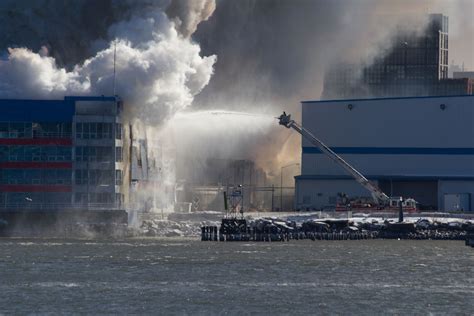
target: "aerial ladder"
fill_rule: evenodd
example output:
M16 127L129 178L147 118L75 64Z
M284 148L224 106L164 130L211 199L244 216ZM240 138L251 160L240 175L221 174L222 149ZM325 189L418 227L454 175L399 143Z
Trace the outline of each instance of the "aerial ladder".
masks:
M317 147L331 159L352 175L357 182L370 192L373 199L378 204L380 208L391 207L396 207L400 204L397 202L402 202L404 208L416 210L416 201L412 199L403 200L401 197L397 199L391 198L385 194L382 190L372 183L357 170L352 166L306 129L292 119L290 114L283 113L279 118L279 124L284 126L287 128L291 128L295 130Z

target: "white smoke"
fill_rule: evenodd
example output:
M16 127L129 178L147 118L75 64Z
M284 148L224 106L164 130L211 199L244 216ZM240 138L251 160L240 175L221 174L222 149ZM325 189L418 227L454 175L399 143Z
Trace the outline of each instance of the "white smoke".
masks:
M190 105L195 97L210 80L216 59L215 55L201 57L199 45L178 33L173 22L169 20L161 6L149 10L140 16L134 15L129 19L114 24L109 28L108 35L111 40L105 48L99 51L92 57L75 66L69 71L58 66L55 59L47 55L47 49L43 48L37 53L25 48L9 48L7 60L0 61L0 96L11 98L15 97L30 98L61 98L65 95L111 95L114 91L114 51L116 50L116 91L130 106L133 116L142 120L156 122Z
M211 16L215 9L216 5L214 0L193 1L187 0L174 0L171 4L167 9L167 13L173 20L177 24L177 28L183 36L188 37L192 35L196 30L199 23L206 20Z

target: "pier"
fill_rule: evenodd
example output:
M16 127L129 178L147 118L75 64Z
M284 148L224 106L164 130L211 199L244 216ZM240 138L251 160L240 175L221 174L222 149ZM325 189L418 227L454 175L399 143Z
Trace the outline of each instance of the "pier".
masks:
M249 222L244 219L223 219L220 227L216 226L201 226L201 241L218 241L222 242L241 241L264 242L281 242L293 240L357 240L378 239L445 240L468 240L468 236L474 236L474 226L473 222L459 223L449 223L429 222L423 218L414 223L394 223L386 221L381 223L358 223L350 220L332 219L317 221L311 220L298 224L294 222L287 222L277 219L260 219ZM474 238L471 238L472 244L474 244Z

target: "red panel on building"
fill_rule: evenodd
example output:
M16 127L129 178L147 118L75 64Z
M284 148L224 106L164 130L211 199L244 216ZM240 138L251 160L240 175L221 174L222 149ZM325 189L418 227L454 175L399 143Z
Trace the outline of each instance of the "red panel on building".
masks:
M72 139L68 138L36 138L32 139L26 138L24 139L20 138L0 138L0 145L53 145L72 146Z
M71 169L72 167L72 163L70 162L0 162L0 168L5 169Z
M0 185L0 191L5 192L72 192L72 187L68 185Z

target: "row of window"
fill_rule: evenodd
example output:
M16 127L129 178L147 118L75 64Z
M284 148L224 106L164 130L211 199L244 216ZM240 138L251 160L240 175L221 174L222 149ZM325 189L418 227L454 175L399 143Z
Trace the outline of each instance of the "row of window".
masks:
M412 65L403 66L405 65L375 65L371 67L364 70L364 81L368 83L383 83L389 81L395 80L410 79L420 79L433 80L437 79L437 65L430 66Z
M71 138L72 134L72 123L59 123L23 122L0 122L0 138ZM89 123L76 123L76 138L83 139L113 139L113 128L115 128L116 139L122 139L122 124L95 122Z
M71 185L71 171L66 169L0 169L0 184L34 184L57 185Z
M114 153L112 147L104 147L94 146L84 147L78 146L75 150L75 157L76 161L102 162L110 162L114 161Z
M13 161L72 161L72 148L67 146L52 146L8 145L0 145L0 162ZM114 151L113 147L103 147L97 146L83 147L79 146L75 148L75 157L76 161L103 162L114 162ZM115 161L119 162L123 161L123 147L115 147Z
M71 131L72 123L49 123L27 122L0 122L0 138L71 138Z
M72 161L72 151L71 147L63 146L28 146L14 145L8 146L4 145L0 145L0 162L11 161Z
M110 162L114 161L114 150L112 147L94 146L78 146L75 150L75 160L85 162L89 161L90 162ZM115 147L115 162L123 162L123 152L122 147Z
M123 175L121 170L115 170L115 174L113 170L102 170L92 169L88 170L84 169L77 169L75 172L75 184L80 185L100 185L105 186L114 185L122 185L123 181Z
M64 205L71 205L72 193L66 192L0 192L0 208L5 207L11 207L11 205L22 207L37 207L37 205L56 207L64 207ZM123 194L117 193L74 193L74 202L80 204L94 203L101 204L107 204L122 205L124 198Z
M17 184L22 185L71 185L72 171L67 169L0 169L0 184L5 185L13 185ZM87 184L92 185L122 185L123 181L123 174L121 170L108 170L94 170L96 169L86 170L79 169L75 171L75 183L79 185L83 185Z
M100 123L93 122L89 123L76 123L76 138L83 139L112 139L113 135L113 123Z
M113 123L108 123L91 122L87 123L76 123L76 138L81 139L112 139L113 135L113 131L114 125ZM116 139L122 139L122 124L117 123L115 126L115 131Z
M114 204L121 205L123 202L123 194L117 193L88 193L90 194L84 193L75 193L74 200L75 203L82 204L90 203L105 204Z

